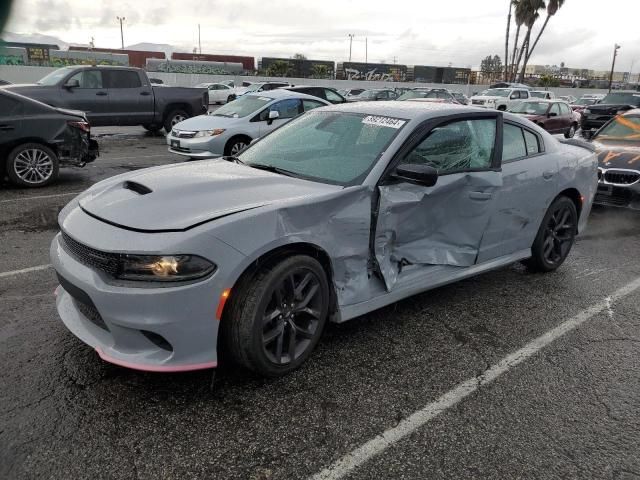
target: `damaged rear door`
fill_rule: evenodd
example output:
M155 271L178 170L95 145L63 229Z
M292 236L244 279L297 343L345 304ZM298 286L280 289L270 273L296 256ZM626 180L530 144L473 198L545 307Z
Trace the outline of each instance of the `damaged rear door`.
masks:
M496 111L453 115L422 124L399 151L379 183L378 190L379 196L374 241L375 258L389 292L402 277L402 268L407 265L444 265L468 267L476 263L482 238L495 206L496 196L502 184L500 165L500 151L497 147L502 135L502 119ZM435 185L429 186L401 178L395 173L398 165L417 165L434 167L439 174Z

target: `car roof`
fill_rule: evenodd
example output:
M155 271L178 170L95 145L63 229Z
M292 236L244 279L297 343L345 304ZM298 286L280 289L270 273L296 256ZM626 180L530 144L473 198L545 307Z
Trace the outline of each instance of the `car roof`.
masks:
M407 101L380 101L378 102L354 102L334 105L321 109L325 111L331 111L391 117L395 117L410 120L416 119L420 121L435 117L451 114L456 114L468 112L482 112L487 113L486 109L446 103L411 102Z
M255 92L247 94L247 96L263 97L267 98L271 98L275 100L281 99L292 98L299 98L320 101L324 103L328 103L321 98L290 90L282 88L278 88L280 89L269 90L265 92Z

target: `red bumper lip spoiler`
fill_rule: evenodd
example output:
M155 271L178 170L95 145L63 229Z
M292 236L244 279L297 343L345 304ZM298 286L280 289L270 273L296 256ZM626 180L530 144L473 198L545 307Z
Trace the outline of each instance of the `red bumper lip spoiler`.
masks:
M94 348L102 360L123 367L136 370L150 372L162 372L166 373L177 372L183 372L207 369L215 368L218 366L216 361L197 364L182 365L170 366L150 365L134 363L114 358L103 352L100 347Z

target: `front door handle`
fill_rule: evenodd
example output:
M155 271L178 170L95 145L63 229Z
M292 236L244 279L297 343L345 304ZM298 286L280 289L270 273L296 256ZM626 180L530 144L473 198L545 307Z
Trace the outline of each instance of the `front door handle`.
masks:
M139 94L143 96L147 96L151 95L151 93L147 91L144 91Z
M107 94L107 92L97 92L96 95L99 96L106 96Z
M543 175L543 178L547 180L552 178L553 177L555 173L552 171L544 171L542 175Z
M474 191L469 193L469 198L476 200L488 200L492 198L492 194L490 193L484 192Z
M0 130L6 131L10 130L14 130L16 128L12 125L0 125Z

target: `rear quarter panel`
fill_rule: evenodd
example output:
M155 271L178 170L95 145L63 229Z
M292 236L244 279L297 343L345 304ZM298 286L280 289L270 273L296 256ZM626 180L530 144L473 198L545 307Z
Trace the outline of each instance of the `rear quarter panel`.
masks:
M208 106L208 90L204 88L174 87L152 87L155 103L155 121L161 122L168 111L174 108L186 108L188 112L192 117L206 113ZM203 94L207 97L203 99Z

